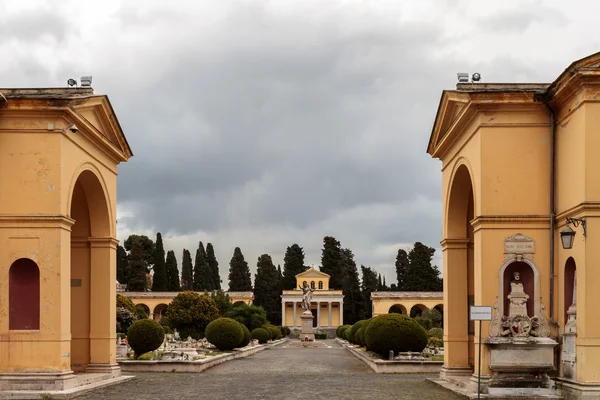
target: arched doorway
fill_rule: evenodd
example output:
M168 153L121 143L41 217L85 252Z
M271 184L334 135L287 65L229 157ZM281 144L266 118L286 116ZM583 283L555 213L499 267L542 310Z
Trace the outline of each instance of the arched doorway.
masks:
M75 371L85 371L92 364L110 365L113 357L114 337L116 332L114 312L116 299L114 295L116 278L115 262L116 242L111 236L111 225L107 200L102 186L96 174L89 170L84 170L78 176L73 188L70 203L70 217L76 221L71 229L71 369Z
M444 306L449 312L444 313L444 323L445 337L451 337L452 341L445 343L445 352L444 365L449 367L468 368L473 368L475 359L475 327L473 322L469 321L468 310L470 305L474 305L474 232L471 222L474 218L475 213L474 192L471 177L467 166L463 163L456 169L449 188L447 204L445 212L445 236L443 241L444 267ZM451 320L448 314L452 314Z
M564 277L564 324L566 324L568 319L567 312L570 306L576 302L574 297L576 284L576 265L575 260L571 257L569 257L566 262L565 266Z
M417 304L412 307L411 308L410 313L410 317L414 318L422 316L424 312L428 311L428 308L425 306L421 304Z
M389 313L396 313L400 314L407 315L407 311L405 307L403 305L399 304L395 304L391 306L388 312Z
M158 322L162 317L166 315L166 312L168 308L167 304L162 303L160 304L159 304L154 308L153 315L154 320Z
M22 258L13 262L9 270L9 330L40 330L40 273L38 265L32 259Z

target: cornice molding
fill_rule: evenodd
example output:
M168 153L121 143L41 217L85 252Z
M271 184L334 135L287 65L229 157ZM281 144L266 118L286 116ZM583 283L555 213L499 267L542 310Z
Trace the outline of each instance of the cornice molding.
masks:
M548 229L550 220L549 215L481 215L483 216L478 216L471 221L471 224L475 231L482 229L513 229L523 225L529 225L529 229Z
M466 250L470 241L468 238L461 238L457 239L445 238L447 239L443 239L440 243L442 247L442 250L455 249L461 249Z
M60 214L0 214L0 228L63 228L70 231L72 226L75 222L75 220L67 216Z
M600 201L590 201L586 202L583 202L560 213L556 215L557 228L566 225L566 219L576 217L600 217Z

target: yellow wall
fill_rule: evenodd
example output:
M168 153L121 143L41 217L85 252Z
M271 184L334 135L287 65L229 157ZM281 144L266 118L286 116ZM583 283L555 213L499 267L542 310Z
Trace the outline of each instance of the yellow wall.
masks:
M404 309L406 311L402 313L410 314L411 307L418 306L422 311L430 310L438 306L443 310L443 293L441 292L434 298L427 298L409 297L409 296L398 298L391 297L400 293L409 295L411 292L390 292L391 296L386 298L376 297L371 296L372 306L372 315L375 316L384 314L388 314L391 307L397 305ZM380 291L375 294L380 295Z
M314 288L318 290L329 290L329 284L330 276L313 268L312 268L300 274L296 275L296 281L297 288L301 288L303 286L303 282L307 281L307 283L310 288L313 281L314 283ZM323 285L322 289L319 288L319 282Z

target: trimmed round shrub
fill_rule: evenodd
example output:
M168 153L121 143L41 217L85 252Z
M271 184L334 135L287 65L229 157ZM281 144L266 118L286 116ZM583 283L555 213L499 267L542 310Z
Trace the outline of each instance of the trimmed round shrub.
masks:
M281 338L281 333L280 329L275 326L270 325L263 328L265 328L269 333L271 341L272 340L277 340Z
M431 338L443 339L443 336L444 332L442 328L433 328L428 331L428 336Z
M134 351L134 358L137 359L143 354L155 350L160 347L164 340L164 330L157 322L151 319L145 319L135 322L130 326L127 332L128 344Z
M241 327L243 331L243 338L241 342L238 346L239 347L244 347L248 345L252 339L252 335L248 328L245 325L238 322L238 323Z
M253 339L257 339L261 344L266 343L270 339L270 335L268 331L262 328L256 328L251 332L252 338Z
M232 319L222 317L211 322L206 326L205 333L207 341L212 344L220 350L231 350L237 347L242 341L244 337L244 333L243 330L238 322Z
M345 332L345 337L347 341L353 344L354 343L354 339L353 335L354 331L352 329L354 325L351 325Z
M349 341L354 344L361 344L357 335L358 330L362 327L363 327L367 320L361 320L357 322L350 328L350 333L346 333L353 339Z
M370 318L370 319L365 320L364 324L360 327L356 334L357 340L359 345L365 347L366 347L366 345L364 337L364 333L366 330L368 326L373 319L374 318Z
M346 339L345 332L352 326L350 325L342 325L337 328L337 336L343 339Z
M385 314L372 319L368 325L364 334L365 343L368 350L373 351L383 356L387 356L391 349L394 353L411 351L414 352L421 352L427 345L428 341L426 332L418 322L406 315L394 314Z
M283 337L287 336L287 332L286 327L282 326L280 327L279 327L282 337Z
M286 336L289 336L291 333L291 329L287 326L284 327L286 331Z
M358 344L361 347L365 345L361 342L361 334L364 340L364 329L362 325L356 332L354 335L354 336L356 343L354 344Z

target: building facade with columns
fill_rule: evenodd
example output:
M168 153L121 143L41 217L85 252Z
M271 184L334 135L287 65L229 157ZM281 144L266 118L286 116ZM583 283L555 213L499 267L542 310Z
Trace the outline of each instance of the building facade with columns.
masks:
M0 192L5 194L0 196L0 390L68 390L85 383L85 372L101 373L108 379L119 379L120 372L115 353L116 327L115 315L116 299L116 210L117 166L130 158L132 154L110 102L106 95L96 95L90 87L76 88L18 89L0 89Z
M567 399L600 398L600 320L598 316L600 269L600 145L600 52L574 62L551 83L459 83L455 90L443 90L427 151L431 156L440 160L442 173L444 311L444 365L441 377L448 380L465 379L474 383L479 366L484 390L494 389L494 381L510 373L530 370L540 372L527 379L532 382L547 373L551 374L559 393ZM469 321L469 305L493 307L493 318L480 326ZM482 338L481 357L478 353L479 334ZM501 365L498 360L505 360L510 365Z
M329 290L329 284L330 276L311 267L310 269L301 273L296 276L296 288L293 290L284 290L281 296L282 300L282 325L294 328L302 326L300 316L304 313L301 305L303 296L301 288L305 283L314 290L311 305L311 311L313 315L313 327L325 329L330 328L336 328L343 324L343 295L342 290Z

